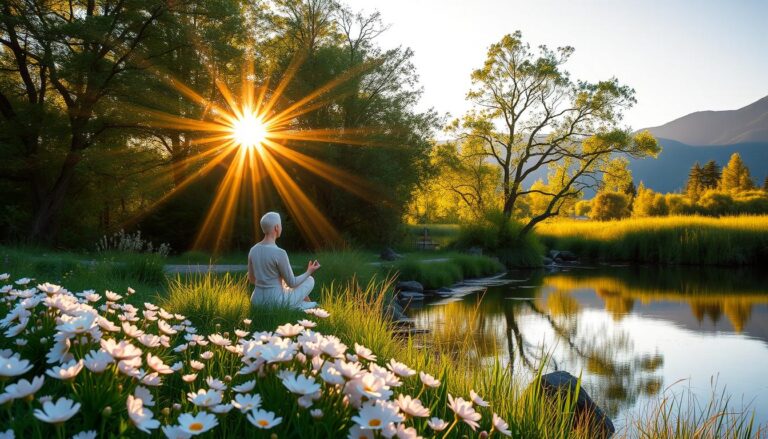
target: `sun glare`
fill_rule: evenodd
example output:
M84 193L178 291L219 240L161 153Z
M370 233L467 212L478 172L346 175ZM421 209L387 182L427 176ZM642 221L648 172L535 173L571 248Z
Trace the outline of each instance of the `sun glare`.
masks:
M246 111L240 118L236 119L232 125L232 138L239 146L247 148L259 148L266 139L267 135L267 127L260 117L250 111Z

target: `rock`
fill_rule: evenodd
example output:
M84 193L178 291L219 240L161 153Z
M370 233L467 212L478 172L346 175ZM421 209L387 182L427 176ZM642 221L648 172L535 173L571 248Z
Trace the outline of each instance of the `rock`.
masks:
M424 300L425 296L425 294L419 292L411 291L400 291L398 294L398 298L402 300L410 301L411 300Z
M471 247L465 251L467 252L465 253L472 255L476 255L480 256L483 255L483 249L480 247Z
M424 292L424 288L422 284L416 281L399 281L395 286L395 292L406 291L410 291L414 292L423 293Z
M554 250L550 250L548 256L552 259L556 261L565 262L573 262L578 260L578 258L573 252L567 251Z
M554 259L558 256L559 252L559 250L550 250L548 254L549 256L549 258Z
M543 257L542 260L542 264L546 266L549 266L554 264L554 260L548 257Z
M401 259L403 256L395 252L393 249L389 248L385 248L380 254L380 259L387 261L393 261L399 259Z
M592 422L592 430L595 434L593 437L609 439L615 432L615 428L612 422L602 410L590 397L584 389L578 387L578 379L569 373L564 371L558 371L541 376L541 386L545 393L551 396L555 396L560 392L568 392L572 395L578 390L578 397L574 408L575 412L575 423Z
M394 322L406 322L410 319L406 316L402 307L397 301L391 299L385 306L383 311L385 316Z

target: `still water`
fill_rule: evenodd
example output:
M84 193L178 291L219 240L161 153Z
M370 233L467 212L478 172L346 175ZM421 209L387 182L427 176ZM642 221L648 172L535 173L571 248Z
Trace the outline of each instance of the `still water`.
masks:
M660 395L692 395L703 405L714 392L724 392L732 397L728 409L754 411L756 422L768 424L768 273L755 269L631 267L599 266L561 269L556 271L512 272L505 277L512 283L488 288L486 292L410 306L408 313L416 322L417 328L429 329L424 341L428 344L442 344L473 357L478 364L491 364L498 359L522 376L531 376L546 354L550 360L546 370L565 370L577 376L581 373L585 389L609 414L619 426L625 426L631 418L645 412Z

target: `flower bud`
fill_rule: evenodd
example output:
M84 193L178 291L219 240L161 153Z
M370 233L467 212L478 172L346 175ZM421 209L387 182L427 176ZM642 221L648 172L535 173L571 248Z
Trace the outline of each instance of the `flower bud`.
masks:
M165 407L161 410L161 414L165 416L169 416L171 411L169 407Z
M102 416L107 417L108 417L112 414L112 410L111 406L106 406L102 411Z

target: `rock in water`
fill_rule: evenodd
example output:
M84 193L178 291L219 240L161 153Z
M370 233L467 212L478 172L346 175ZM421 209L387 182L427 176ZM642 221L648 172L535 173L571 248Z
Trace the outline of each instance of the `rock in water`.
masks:
M416 281L399 281L395 286L395 292L406 291L422 293L424 292L424 288L422 284Z
M564 371L558 371L541 376L541 385L545 393L551 396L554 396L561 392L573 394L578 390L578 397L574 408L575 412L575 422L579 423L584 422L592 422L592 430L596 435L592 437L608 439L615 433L615 428L612 422L599 406L593 401L585 390L579 387L578 379L569 373Z

